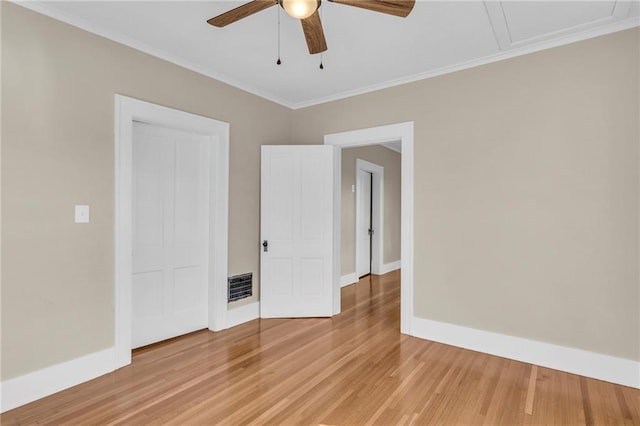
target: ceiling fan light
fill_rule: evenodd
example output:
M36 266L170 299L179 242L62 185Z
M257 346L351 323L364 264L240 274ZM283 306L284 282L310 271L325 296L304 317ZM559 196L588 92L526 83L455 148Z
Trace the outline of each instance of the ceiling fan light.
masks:
M299 19L303 19L307 18L313 14L317 10L318 6L318 0L282 0L282 5L285 10L288 14L294 18Z

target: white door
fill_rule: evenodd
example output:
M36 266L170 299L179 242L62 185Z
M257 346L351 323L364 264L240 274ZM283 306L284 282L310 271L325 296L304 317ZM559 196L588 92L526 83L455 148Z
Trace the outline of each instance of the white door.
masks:
M263 146L261 166L261 273L261 317L310 317L331 316L333 312L333 166L334 147L329 146Z
M372 197L372 173L362 170L358 170L357 183L357 200L358 206L357 210L360 217L356 221L358 225L356 231L358 248L357 275L360 277L371 273L371 237L370 230L372 230Z
M138 347L207 327L208 226L209 218L210 145L207 137L135 122L133 126L133 238L132 299L132 348Z

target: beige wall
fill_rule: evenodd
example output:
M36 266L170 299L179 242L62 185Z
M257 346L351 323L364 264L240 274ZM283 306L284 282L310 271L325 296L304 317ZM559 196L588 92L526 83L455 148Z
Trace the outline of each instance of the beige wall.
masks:
M367 146L342 149L342 201L341 234L341 274L346 275L355 272L355 216L356 194L352 192L352 185L355 185L356 169L356 159L362 159L378 165L384 167L384 232L383 239L384 245L383 262L388 263L400 260L401 186L401 158L400 154L382 146Z
M8 3L2 1L2 200L2 244L3 258L2 281L2 380L113 346L114 192L114 93L122 94L230 123L230 184L229 273L259 272L259 145L290 142L290 110L219 82ZM73 225L73 204L90 204L92 222L88 225Z
M415 124L415 237L415 313L419 317L573 347L640 361L640 290L638 270L639 170L639 29L633 29L456 73L295 111L292 134L298 143L322 143L323 134L413 120Z

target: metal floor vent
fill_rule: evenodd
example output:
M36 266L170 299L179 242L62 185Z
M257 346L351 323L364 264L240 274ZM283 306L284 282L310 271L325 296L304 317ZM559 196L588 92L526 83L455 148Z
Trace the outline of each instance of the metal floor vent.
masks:
M228 302L232 302L248 297L252 296L252 273L248 273L244 274L228 277Z

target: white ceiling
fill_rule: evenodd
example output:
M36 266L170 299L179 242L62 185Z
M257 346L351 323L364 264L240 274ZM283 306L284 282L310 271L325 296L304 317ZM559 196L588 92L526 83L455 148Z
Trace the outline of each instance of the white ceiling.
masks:
M320 56L308 53L300 23L281 11L281 65L277 67L277 7L273 7L223 28L212 27L206 23L207 19L244 3L235 1L90 1L19 2L24 6L215 78L292 108L298 108L470 67L640 25L638 1L418 1L411 14L404 19L326 1L322 2L322 20L329 50L323 54L324 70L319 70Z

